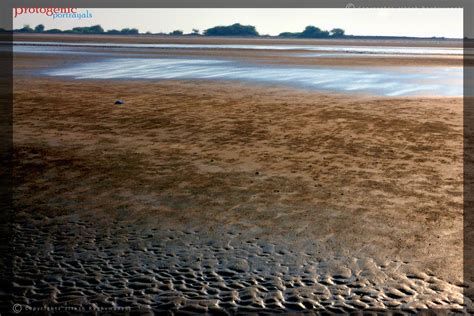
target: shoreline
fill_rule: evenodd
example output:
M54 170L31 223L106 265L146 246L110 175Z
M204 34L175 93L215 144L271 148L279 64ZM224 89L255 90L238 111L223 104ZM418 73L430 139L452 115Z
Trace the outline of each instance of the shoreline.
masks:
M180 49L170 48L166 49L146 48L100 48L99 52L112 54L121 53L129 56L140 55L147 56L151 58L175 56L208 57L252 61L264 64L277 64L326 66L339 67L343 66L350 67L358 67L379 66L388 67L414 66L459 67L474 65L474 59L455 55L430 55L412 56L408 55L390 56L384 56L383 54L365 55L358 56L349 54L346 57L344 53L334 58L330 53L323 53L329 56L311 57L297 56L308 51L303 50L276 50L218 49ZM260 44L271 45L275 44L290 45L334 45L375 46L384 46L377 42L373 43L367 43L359 41L330 41L284 40L280 39L267 41L263 39L225 38L202 38L184 39L180 37L158 37L145 41L132 36L78 36L50 36L38 34L32 35L22 35L15 36L13 41L57 41L81 43L89 41L93 43L107 41L111 43L146 44L214 44L233 44L256 45ZM417 45L406 45L402 42L390 42L388 46L427 47L422 42ZM445 46L441 45L440 48L463 48L456 46ZM84 51L94 52L94 47L87 47Z
M218 37L198 36L194 37L176 36L143 35L135 36L111 35L59 34L26 34L14 33L14 40L21 40L28 41L34 39L40 39L46 41L53 39L64 41L81 42L86 41L101 42L105 39L111 42L140 43L192 43L209 44L227 43L256 44L262 42L269 44L291 44L296 43L302 45L320 44L337 45L346 45L350 43L357 45L382 46L399 46L441 47L463 47L463 40L421 40L383 40L355 39L296 39L272 38L224 37Z
M166 80L170 78L177 80L197 80L247 82L264 86L279 85L283 88L288 87L318 91L363 95L371 94L393 96L417 95L436 96L438 90L443 88L447 96L456 96L462 94L462 69L458 66L450 66L447 58L434 58L435 64L424 58L422 63L418 62L421 58L383 58L378 57L360 58L301 58L263 52L249 52L245 54L233 50L208 53L208 50L200 52L146 52L129 50L101 50L98 56L93 49L82 55L78 53L68 54L52 53L48 54L14 53L15 73L19 75L46 76L58 76L68 80L99 79L124 81L129 80ZM384 64L385 59L391 60ZM364 62L370 63L363 67ZM457 63L462 62L460 58Z

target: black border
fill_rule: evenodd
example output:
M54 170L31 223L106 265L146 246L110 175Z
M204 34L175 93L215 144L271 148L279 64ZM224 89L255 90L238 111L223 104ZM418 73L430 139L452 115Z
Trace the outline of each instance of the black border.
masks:
M13 249L11 249L11 241L14 236L12 229L13 227L14 217L12 205L12 190L13 186L12 179L13 119L12 113L13 107L13 60L12 43L13 37L11 33L0 33L0 115L1 119L0 124L0 226L0 296L0 311L12 310L9 304L12 287L11 278L13 270ZM12 27L12 19L10 13L10 19L6 20L6 28ZM0 6L0 10L3 10L3 2Z
M13 23L12 11L14 7L66 7L89 8L347 8L351 10L362 8L463 8L464 48L474 48L474 1L470 0L290 0L138 0L62 0L0 0L0 18L3 22L2 28L12 29ZM0 213L0 310L11 314L10 295L14 250L10 246L14 234L13 230L15 218L12 207L13 198L12 193L12 182L13 116L13 62L12 45L13 35L8 32L0 34L0 112L1 118L0 129ZM463 160L464 201L463 203L464 219L463 257L464 261L464 284L474 284L474 211L474 124L470 123L474 120L474 70L473 63L466 59L464 54L464 100L463 113L464 135ZM474 287L466 287L463 295L474 302Z

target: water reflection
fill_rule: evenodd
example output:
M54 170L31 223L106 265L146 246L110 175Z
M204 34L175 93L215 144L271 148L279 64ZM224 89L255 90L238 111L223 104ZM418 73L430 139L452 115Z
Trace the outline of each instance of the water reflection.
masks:
M53 76L68 76L80 79L192 79L235 80L287 85L300 87L308 89L363 93L388 96L403 96L422 95L445 96L461 96L463 91L462 67L413 67L381 68L374 67L361 69L353 68L315 67L262 65L235 61L202 59L152 58L113 58L107 60L95 62L87 62L64 68L48 71L47 74Z

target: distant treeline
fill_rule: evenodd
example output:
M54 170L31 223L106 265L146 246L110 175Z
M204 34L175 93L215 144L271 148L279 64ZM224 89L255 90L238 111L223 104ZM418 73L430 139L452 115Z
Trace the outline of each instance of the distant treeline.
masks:
M279 37L296 38L331 38L329 37L337 38L341 38L345 36L345 32L344 30L339 28L335 28L330 31L325 30L321 30L320 28L313 26L307 26L303 32L295 32L297 33L285 32L281 33L278 35Z
M237 23L227 26L217 26L201 31L197 29L193 29L191 33L186 34L180 30L175 30L169 33L150 33L152 32L141 33L135 28L124 28L119 30L114 29L105 31L100 25L96 25L88 27L75 27L69 30L51 29L46 30L44 25L40 24L33 28L27 25L20 29L14 29L13 32L18 33L38 33L61 34L98 34L135 35L139 34L152 35L187 36L224 36L247 37L273 37L268 35L260 35L255 26L249 25L243 25ZM393 36L362 36L346 35L345 30L339 28L335 28L331 30L325 30L309 25L301 32L284 32L279 34L278 37L283 38L343 38L366 39L417 39L413 37ZM428 39L444 39L444 37L432 37ZM7 32L9 31L0 28L0 32Z
M228 26L218 26L210 28L204 31L204 36L260 36L255 27L250 25L242 25L238 23Z
M69 30L51 29L46 30L44 24L38 24L35 28L31 28L28 24L23 27L24 28L12 30L15 32L22 33L48 33L57 34L61 33L68 34L139 34L139 30L135 28L129 29L131 28L125 28L121 30L116 30L114 29L106 31L99 25L96 25L88 27L75 27Z
M207 29L201 33L198 29L193 29L192 33L186 34L180 30L175 30L169 33L153 33L157 35L164 35L179 36L188 35L198 36L202 35L207 36L223 36L256 37L261 36L254 26L236 23L228 26L218 26ZM83 34L141 34L138 29L125 28L121 30L109 30L105 31L100 25L96 25L88 27L76 27L70 30L50 29L46 30L44 24L40 24L33 28L27 25L20 29L15 29L14 32L21 33L48 33ZM314 26L308 26L302 33L295 33L285 32L278 35L280 37L305 38L318 38L343 37L345 34L344 30L338 28L330 31L321 30L321 29ZM144 34L154 34L152 33L148 32Z

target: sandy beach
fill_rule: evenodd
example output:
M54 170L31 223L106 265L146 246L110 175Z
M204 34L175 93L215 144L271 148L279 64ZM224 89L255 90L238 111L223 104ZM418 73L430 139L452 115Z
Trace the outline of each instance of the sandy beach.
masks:
M161 311L204 312L235 312L324 310L345 313L360 309L394 308L407 312L429 308L458 311L472 304L461 293L470 284L463 280L463 97L378 96L302 89L279 85L220 80L96 80L38 75L42 70L84 61L85 57L20 54L15 56L14 101L14 203L17 214L16 232L15 293L12 301L33 306L77 306L116 307ZM268 51L242 53L229 51L225 58L271 59L273 63L306 65L289 57L268 56ZM359 58L353 66L376 65L416 65L416 58ZM447 57L425 58L422 66L457 67L462 59ZM350 65L351 57L340 59L307 59L313 65ZM212 56L220 51L192 53ZM125 100L124 105L114 105L116 99Z

